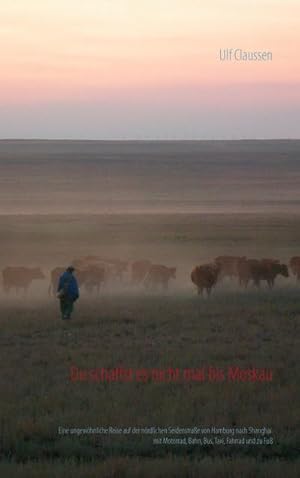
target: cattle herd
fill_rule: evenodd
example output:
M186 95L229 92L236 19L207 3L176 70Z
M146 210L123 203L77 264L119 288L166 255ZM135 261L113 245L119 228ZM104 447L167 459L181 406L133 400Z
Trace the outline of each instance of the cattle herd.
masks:
M125 275L129 278L129 284L133 286L142 286L148 289L158 288L167 291L171 279L176 279L176 268L158 264L153 264L148 260L139 260L131 263L118 259L104 259L97 256L86 256L72 261L80 288L89 294L95 293L99 294L103 287L111 283L122 283ZM216 284L227 278L234 280L243 288L247 288L250 282L259 288L262 281L266 282L269 288L273 287L277 276L289 277L289 269L299 282L300 280L300 256L292 257L289 262L289 267L278 260L269 258L259 259L252 259L236 256L219 256L212 262L199 265L192 270L190 277L200 296L205 291L209 295ZM18 267L5 267L2 272L2 280L3 290L6 295L12 290L26 292L34 280L46 280L46 276L40 268ZM61 266L53 269L50 273L50 281L48 289L48 295L55 295L59 278L66 268Z
M289 270L287 264L282 264L279 260L270 258L258 259L250 259L246 257L230 256L219 256L212 263L196 266L191 273L191 280L197 286L198 294L202 295L204 290L210 295L212 288L225 277L232 279L236 279L241 287L246 288L251 281L256 287L260 287L260 283L264 281L268 284L269 288L273 288L277 276L280 275L286 278L289 277ZM289 264L292 274L296 276L298 281L300 280L300 257L291 257Z

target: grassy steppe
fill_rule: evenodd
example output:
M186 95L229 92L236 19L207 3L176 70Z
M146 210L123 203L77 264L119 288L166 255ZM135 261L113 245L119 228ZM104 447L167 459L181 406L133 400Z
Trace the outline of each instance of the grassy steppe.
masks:
M74 477L103 476L202 476L232 476L279 477L288 469L288 476L296 476L296 461L299 454L299 321L300 313L299 290L295 288L278 289L273 291L246 292L220 290L208 301L189 294L152 295L114 294L91 300L84 298L77 304L74 320L69 323L60 322L55 298L40 302L27 300L1 301L1 373L0 404L1 476L70 476ZM154 446L150 436L130 437L100 435L63 437L57 434L58 427L111 426L239 426L272 427L275 444L271 446L247 447L232 446L204 447ZM189 367L214 366L224 368L230 366L271 368L274 372L273 383L236 383L120 384L69 383L69 368L72 364L85 368L120 366L138 368Z

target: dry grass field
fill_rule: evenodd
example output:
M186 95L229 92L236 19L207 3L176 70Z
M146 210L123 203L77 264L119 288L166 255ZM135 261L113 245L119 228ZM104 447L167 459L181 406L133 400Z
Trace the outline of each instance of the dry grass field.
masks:
M146 257L155 262L178 266L178 276L166 294L131 287L126 276L123 283L104 289L100 296L82 294L72 321L67 323L60 321L57 300L47 295L48 280L33 285L27 297L1 294L0 314L1 318L0 432L1 476L50 477L185 477L211 476L216 477L296 477L299 470L299 346L300 288L293 277L279 280L274 290L250 288L243 292L234 282L226 281L216 287L210 299L202 299L197 296L189 278L190 267L223 253L247 254L251 257L277 257L285 261L299 251L300 227L297 217L197 215L80 217L66 218L55 216L1 217L2 265L40 265L48 275L51 268L84 254L95 253L131 260ZM106 367L157 368L197 368L211 366L225 369L232 365L243 368L258 367L272 369L274 376L272 383L127 383L70 383L69 374L72 365L84 368ZM58 427L149 427L153 426L206 427L271 427L275 444L258 446L199 446L153 445L151 436L58 435Z

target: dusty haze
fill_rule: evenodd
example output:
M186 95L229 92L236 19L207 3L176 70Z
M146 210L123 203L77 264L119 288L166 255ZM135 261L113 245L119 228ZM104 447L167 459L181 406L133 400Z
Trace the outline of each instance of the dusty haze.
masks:
M48 279L32 284L31 293L45 294L48 286L49 273L52 268L69 264L75 258L90 255L133 261L145 258L154 263L177 267L177 280L171 284L171 290L194 290L190 280L190 271L195 264L213 260L216 256L224 254L252 257L275 257L287 263L292 255L299 255L300 228L299 215L300 187L300 141L239 141L165 142L1 141L0 146L0 218L1 268L10 265L41 266ZM130 292L130 267L122 284L113 284L113 290ZM279 284L295 283L291 277L289 281L278 280Z
M245 212L258 213L295 212L299 211L300 195L300 141L227 141L161 142L57 141L0 141L0 214L74 214L125 213L224 213Z

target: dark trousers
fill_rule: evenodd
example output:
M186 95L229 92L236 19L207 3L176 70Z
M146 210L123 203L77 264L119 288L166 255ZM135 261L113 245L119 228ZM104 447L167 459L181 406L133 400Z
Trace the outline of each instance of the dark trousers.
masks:
M73 310L73 302L71 299L67 298L61 298L60 301L60 308L63 320L70 319L71 319L71 315Z

